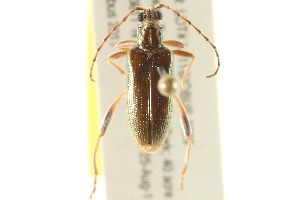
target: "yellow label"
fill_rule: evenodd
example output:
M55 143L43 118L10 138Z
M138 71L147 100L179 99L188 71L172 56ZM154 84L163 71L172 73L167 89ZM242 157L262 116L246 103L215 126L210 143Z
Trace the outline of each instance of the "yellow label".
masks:
M100 128L99 127L99 109L97 97L97 87L96 83L91 81L88 75L90 71L90 68L94 54L95 49L94 46L93 25L92 20L92 5L89 0L88 10L87 35L87 64L86 68L87 86L87 104L88 111L87 109L88 131L88 155L89 169L89 173L92 177L94 175L93 158L94 150L97 138L98 138ZM97 160L98 172L99 176L102 176L101 155L100 150L97 153ZM97 80L96 73L96 67L94 67L93 73L93 77Z

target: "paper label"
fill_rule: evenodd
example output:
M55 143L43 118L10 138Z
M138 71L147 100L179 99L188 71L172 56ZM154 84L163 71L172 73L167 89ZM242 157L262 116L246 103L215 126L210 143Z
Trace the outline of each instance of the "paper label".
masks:
M185 199L194 200L219 200L223 199L220 139L218 116L217 87L216 77L206 79L207 75L213 74L217 66L214 51L211 47L196 30L183 20L179 18L170 10L161 7L163 18L160 25L164 27L164 40L178 40L186 44L185 50L195 54L197 58L186 82L186 90L179 90L178 96L184 105L190 119L193 133L192 137L193 141L190 160L185 177L185 187L183 191L179 190L180 173L183 166L187 144L184 139L179 119L179 110L176 101L174 101L174 110L171 130L167 140L161 149L154 153L147 153L142 149L138 148L130 133L126 117L125 97L121 100L116 109L114 118L101 142L101 150L103 157L106 196L107 200L145 200L160 199L181 200ZM189 0L176 0L159 2L154 0L145 0L145 4L141 1L135 0L93 0L93 10L95 33L95 44L97 48L111 28L121 21L124 16L135 6L153 7L158 3L163 3L171 7L180 13L198 27L210 40L214 43L212 4L210 0L193 1ZM112 66L107 63L106 59L110 54L120 51L114 47L115 43L124 40L137 40L136 32L139 25L137 18L140 11L136 11L113 33L101 50L96 61L101 116L101 121L107 109L116 97L125 91L125 78ZM174 70L176 78L180 80L190 60L174 56ZM115 62L124 70L127 62L125 58Z

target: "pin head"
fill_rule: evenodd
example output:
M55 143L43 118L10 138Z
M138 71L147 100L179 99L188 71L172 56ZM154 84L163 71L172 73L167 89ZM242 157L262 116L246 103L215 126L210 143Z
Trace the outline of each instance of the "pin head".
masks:
M166 76L161 77L159 81L158 82L157 87L160 94L166 97L173 96L178 90L179 86L178 82L174 76L168 75L164 75Z

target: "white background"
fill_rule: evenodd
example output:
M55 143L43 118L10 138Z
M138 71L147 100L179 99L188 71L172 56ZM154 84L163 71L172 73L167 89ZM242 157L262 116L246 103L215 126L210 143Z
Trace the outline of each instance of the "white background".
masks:
M25 0L27 1L5 1L1 3L0 12L0 50L1 60L0 85L1 89L0 112L1 117L0 134L0 186L0 199L4 200L17 199L47 200L78 199L88 199L88 192L93 184L87 179L87 169L86 148L87 144L86 127L86 73L85 75L87 5L86 1L57 0L51 1Z
M224 171L226 199L300 199L299 189L300 167L299 156L300 148L299 144L300 134L299 122L300 102L299 88L300 84L299 73L300 66L299 61L299 37L300 31L298 26L299 14L299 4L295 1L269 1L265 0L243 1L236 1L232 0L226 1L216 0L215 5L217 42L222 60L222 68L219 75L219 87Z
M0 169L0 199L87 199L86 195L90 190L91 184L87 177L86 140L86 90L85 80L86 30L87 2L63 0L57 1L38 1L7 1L1 4L0 13L0 90L1 94L0 103L0 156L1 160ZM215 42L220 53L222 67L218 75L219 85L221 127L224 169L225 196L227 200L254 199L260 200L269 199L300 199L299 186L300 171L299 154L299 119L300 103L299 90L300 80L298 76L299 68L299 7L298 2L289 0L283 2L267 0L242 1L232 0L227 1L215 0Z
M220 53L222 65L219 76L220 111L222 136L225 189L225 194L228 200L249 199L300 199L299 189L300 185L299 139L300 131L299 124L300 100L299 89L300 83L299 72L300 66L299 61L299 38L300 30L298 24L300 17L298 9L300 5L295 1L270 1L266 0L240 1L228 0L230 1L215 0L216 30L217 43Z

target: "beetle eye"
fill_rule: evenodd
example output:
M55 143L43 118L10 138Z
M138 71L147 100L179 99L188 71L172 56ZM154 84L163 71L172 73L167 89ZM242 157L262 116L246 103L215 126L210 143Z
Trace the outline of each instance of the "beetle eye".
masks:
M141 12L138 16L138 21L141 22L143 21L145 17L143 12Z
M162 18L162 13L158 11L156 13L156 18L159 20L163 19Z

